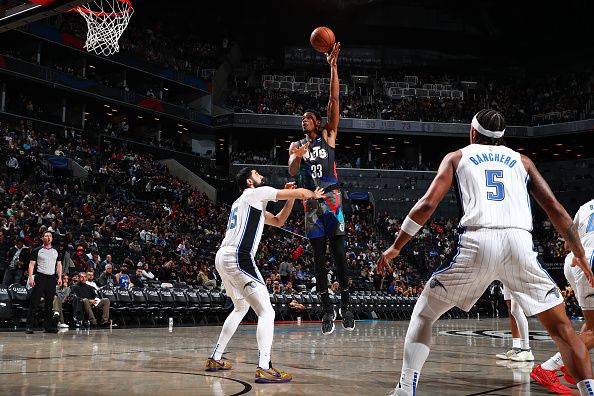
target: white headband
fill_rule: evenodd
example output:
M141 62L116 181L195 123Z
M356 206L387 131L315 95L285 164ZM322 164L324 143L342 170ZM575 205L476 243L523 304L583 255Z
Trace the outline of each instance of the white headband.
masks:
M496 139L503 137L505 130L504 128L502 131L491 131L486 129L481 126L477 119L475 114L470 125L475 129L481 134L485 136L493 138L498 138Z

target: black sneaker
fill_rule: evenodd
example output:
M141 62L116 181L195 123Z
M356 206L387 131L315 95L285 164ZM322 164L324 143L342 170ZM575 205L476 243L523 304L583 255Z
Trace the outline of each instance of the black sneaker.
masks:
M26 328L26 329L25 333L28 334L34 334L34 333L33 329L30 328Z
M335 317L333 313L325 313L322 318L322 331L323 335L328 335L334 332L335 328L334 321Z
M342 321L342 325L345 330L352 331L355 329L355 325L354 314L352 310L352 307L348 306L350 307L342 307L341 309Z

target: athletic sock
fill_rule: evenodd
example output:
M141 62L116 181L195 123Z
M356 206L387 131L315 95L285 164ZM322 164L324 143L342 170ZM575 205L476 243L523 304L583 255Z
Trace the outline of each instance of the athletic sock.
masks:
M399 382L402 389L403 389L412 395L416 394L416 389L419 379L420 375L420 371L408 368L403 368L402 371Z
M521 339L520 341L522 351L523 350L530 350L530 344L528 339Z
M541 365L542 368L546 370L559 370L563 365L563 361L560 353L558 351L556 354Z
M521 339L519 338L513 338L513 349L521 349Z
M258 356L258 367L267 370L270 368L270 351L259 351Z
M323 308L325 313L333 313L333 306L330 300L329 293L327 292L320 293Z
M581 396L594 396L594 380L592 379L587 379L580 381L577 385L577 387L579 391Z
M347 307L349 306L351 302L350 298L350 294L348 290L348 289L346 290L341 290L341 306L343 307Z
M222 357L222 355L226 347L226 345L221 344L217 344L214 349L213 354L212 352L211 358L217 361L219 361Z

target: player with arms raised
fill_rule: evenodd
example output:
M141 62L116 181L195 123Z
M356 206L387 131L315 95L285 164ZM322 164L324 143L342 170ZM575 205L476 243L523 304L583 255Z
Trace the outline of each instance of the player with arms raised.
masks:
M529 192L545 211L555 227L565 239L574 255L572 264L579 267L590 285L594 285L594 278L574 224L530 159L504 146L502 138L505 130L505 120L499 112L492 110L481 110L472 120L470 131L470 145L445 156L429 189L408 214L394 243L382 253L376 265L379 273L391 270L389 263L413 237L429 218L452 185L456 187L461 210L458 249L454 257L435 271L416 303L405 339L401 377L393 395L406 396L415 394L421 370L429 354L432 325L444 313L455 306L468 311L492 281L498 279L503 282L528 316L536 314L557 345L569 372L579 381L578 387L582 395L593 395L592 367L586 347L576 334L566 315L564 301L556 285L537 260L537 254L532 248L532 220Z
M289 171L290 176L297 176L301 166L300 184L313 191L317 186L324 190L323 200L306 200L305 205L305 222L306 234L313 248L315 272L318 292L321 296L324 312L322 319L322 334L331 334L334 330L334 314L328 291L328 282L326 266L326 247L328 238L336 267L341 291L342 326L348 330L354 330L355 324L348 288L348 278L346 270L345 239L345 224L336 170L335 149L339 117L339 83L337 65L340 43L335 43L331 52L326 54L327 61L330 65L330 92L327 113L327 122L320 132L321 116L314 110L306 110L302 118L302 128L306 138L290 144Z
M322 197L322 189L311 191L303 188L295 189L294 183L288 183L282 191L263 185L265 179L255 169L244 168L237 174L237 183L242 194L232 205L225 236L215 258L215 265L223 281L227 294L233 302L234 308L225 321L220 336L212 354L207 360L206 371L228 370L232 368L230 363L222 358L223 352L243 318L251 307L258 317L256 337L258 345L258 365L254 380L259 383L279 383L291 381L292 375L272 367L270 357L273 338L275 312L270 302L268 292L254 259L262 234L264 224L279 227L283 226L293 207L294 199L317 199ZM276 216L265 210L268 201L288 200L282 210Z

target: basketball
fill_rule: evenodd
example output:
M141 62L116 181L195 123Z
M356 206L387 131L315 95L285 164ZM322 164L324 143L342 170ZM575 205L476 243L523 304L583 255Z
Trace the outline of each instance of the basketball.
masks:
M310 38L310 42L312 46L316 51L324 53L331 50L335 42L335 36L332 30L326 27L317 27L311 34Z

